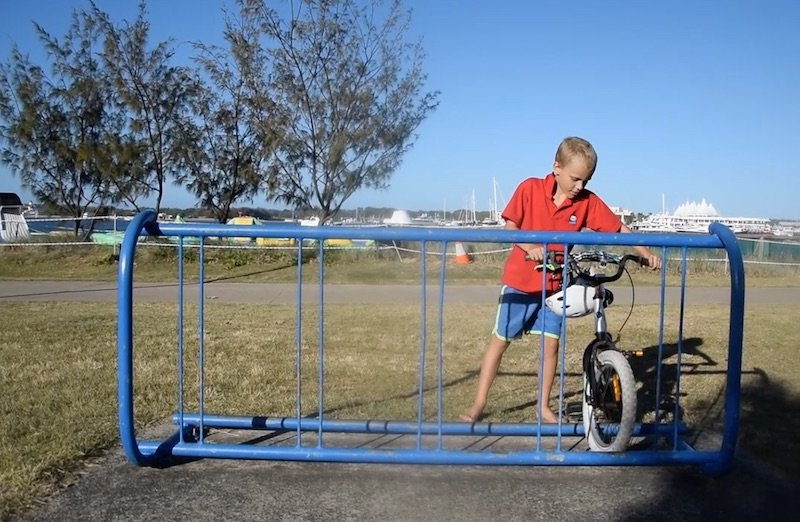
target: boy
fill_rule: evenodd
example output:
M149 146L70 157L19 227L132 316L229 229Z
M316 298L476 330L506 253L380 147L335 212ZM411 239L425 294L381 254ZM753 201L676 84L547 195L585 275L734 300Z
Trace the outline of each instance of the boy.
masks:
M483 356L475 400L470 408L458 418L472 423L481 420L490 388L496 376L503 354L513 340L520 339L524 333L544 335L543 371L540 379L542 400L537 414L543 423L558 423L558 416L549 408L549 399L555 375L561 325L561 315L541 307L541 292L551 293L560 290L560 281L547 281L547 288L542 289L541 273L534 268L543 262L545 255L541 244L516 244L506 262L501 282L503 283L493 332ZM631 232L599 197L585 188L596 168L597 158L595 150L588 141L577 137L568 137L562 141L557 150L552 172L543 179L529 178L520 183L502 215L507 230L578 231L586 227L598 232ZM660 268L662 260L644 247L638 246L634 249L646 259L652 269ZM559 249L556 244L549 249Z

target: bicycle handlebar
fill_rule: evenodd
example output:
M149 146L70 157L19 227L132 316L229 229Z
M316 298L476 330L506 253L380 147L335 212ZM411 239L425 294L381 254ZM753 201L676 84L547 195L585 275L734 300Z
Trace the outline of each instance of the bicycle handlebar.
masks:
M632 254L619 255L601 251L596 251L592 252L583 252L575 254L570 254L570 261L571 267L578 276L595 283L603 283L616 281L622 276L627 262L634 262L641 266L648 266L648 262L643 256ZM609 274L594 274L578 265L582 262L593 262L600 263L602 267L611 264L616 264L617 268L616 272Z
M585 251L581 252L568 254L569 258L569 268L575 276L580 277L590 282L601 284L618 280L622 276L627 262L632 261L642 266L648 266L648 261L642 256L631 254L619 255L604 251ZM549 272L557 272L563 270L563 252L549 252L547 258L544 263L537 266L536 270L545 270ZM580 263L588 262L599 263L603 267L609 264L617 265L617 272L610 274L594 274L589 270L581 267ZM531 259L526 255L526 259Z

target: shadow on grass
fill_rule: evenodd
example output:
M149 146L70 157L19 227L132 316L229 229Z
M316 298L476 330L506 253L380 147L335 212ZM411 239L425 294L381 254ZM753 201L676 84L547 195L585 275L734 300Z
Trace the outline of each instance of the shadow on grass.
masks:
M344 410L370 405L370 406L385 403L390 403L399 400L406 400L419 397L419 393L416 389L407 393L392 395L394 396L378 399L373 399L358 401L352 401L335 407L327 408L323 411L324 416L330 416ZM478 371L471 371L461 377L442 383L443 390L463 383L476 377ZM431 393L436 393L437 386L428 386L423 389L423 395L427 396ZM318 409L305 416L309 418L316 418L318 415Z
M669 468L663 473L658 503L643 505L620 520L662 520L673 519L677 516L684 520L777 520L796 510L796 500L800 494L800 440L797 436L800 425L800 399L783 385L770 380L766 373L758 368L748 372L742 388L737 456L729 473L719 476L704 475L699 469L682 467Z
M276 266L260 270L215 277L205 279L205 283L210 283L233 280L256 276L276 272L297 267L296 263L287 263L285 264ZM303 260L303 264L307 264L308 260Z
M679 379L707 375L723 375L727 373L725 368L714 368L719 365L714 359L700 349L704 342L702 338L693 337L684 340L680 345L676 343L666 343L661 346L655 345L644 348L639 356L630 356L629 361L636 380L642 384L638 390L637 403L638 409L637 418L642 419L648 414L653 414L660 405L659 419L670 421L676 416L680 419L684 415L676 396L681 393ZM677 359L666 362L680 353L680 373Z
M718 426L722 421L727 365L721 364L700 349L704 342L702 338L693 337L684 340L680 347L677 343L663 344L660 353L657 345L644 348L641 355L628 358L635 377L641 385L638 391L637 402L638 407L637 418L642 418L649 414L654 419L657 405L660 405L658 418L662 421L671 422L673 418L682 419L684 415L683 398L701 389L705 398L701 404L702 415L701 419L693 419L692 427L702 430L716 423ZM768 383L769 379L764 371L758 368L748 369L742 368L742 380L755 378L757 382ZM743 387L742 404L746 402L745 390ZM708 379L697 386L697 379ZM679 366L677 355L681 354ZM695 406L694 413L700 413Z
M742 388L741 413L738 443L741 457L747 461L759 459L782 470L794 484L800 484L800 423L800 398L784 385L770 380L769 376L759 368L754 368L753 377L749 378Z
M661 421L666 414L671 420L676 404L675 399L678 381L678 364L663 362L678 354L680 348L682 356L681 373L694 376L714 374L725 375L726 369L711 370L707 368L717 366L717 362L698 348L703 344L702 338L688 338L679 347L677 343L663 345L660 353L657 345L647 347L642 350L642 355L628 357L636 381L642 383L637 395L637 418L642 419L648 413L653 414L657 402L661 404ZM536 406L537 400L532 400L501 410L502 413L512 413ZM499 371L497 375L537 378L537 372L517 372ZM564 393L564 407L568 408L568 398L581 403L580 389ZM565 372L563 377L581 377L581 372ZM558 374L553 388L558 386ZM693 357L699 357L702 361L696 362ZM487 410L487 416L492 413ZM687 360L686 356L693 356Z

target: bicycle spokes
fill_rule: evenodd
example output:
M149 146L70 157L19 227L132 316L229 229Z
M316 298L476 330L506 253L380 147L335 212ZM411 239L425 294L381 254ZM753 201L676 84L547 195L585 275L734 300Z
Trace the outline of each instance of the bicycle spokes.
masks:
M605 421L612 422L618 422L621 417L622 411L622 393L619 376L612 367L604 367L599 377L598 382L599 387L596 407L597 413L601 413Z

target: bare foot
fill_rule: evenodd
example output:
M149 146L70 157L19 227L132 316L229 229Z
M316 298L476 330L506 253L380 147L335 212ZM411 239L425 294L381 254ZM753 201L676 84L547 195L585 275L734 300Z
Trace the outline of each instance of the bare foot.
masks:
M540 418L542 423L550 423L554 424L558 423L558 417L551 409L547 407L543 407L540 413Z
M473 423L478 422L484 417L483 413L482 408L473 406L465 412L459 415L459 418L461 421Z

